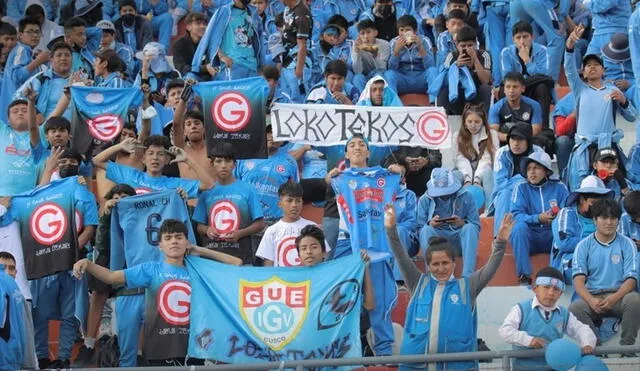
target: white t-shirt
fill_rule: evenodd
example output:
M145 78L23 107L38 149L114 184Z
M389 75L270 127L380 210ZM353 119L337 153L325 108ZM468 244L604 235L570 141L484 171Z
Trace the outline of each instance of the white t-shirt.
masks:
M299 266L301 264L295 244L295 240L299 235L301 230L308 225L316 225L316 223L301 217L300 219L292 223L285 222L281 220L267 228L257 250L256 255L261 258L272 261L274 266L279 267Z

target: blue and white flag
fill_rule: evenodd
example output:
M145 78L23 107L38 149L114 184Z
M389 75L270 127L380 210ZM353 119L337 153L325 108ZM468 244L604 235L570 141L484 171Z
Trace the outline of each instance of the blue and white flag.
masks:
M310 267L236 267L198 258L187 260L191 281L191 299L189 357L212 359L220 362L236 364L244 363L311 359L350 358L362 356L359 331L364 264L358 254Z
M73 103L72 132L72 147L88 157L92 157L93 149L101 150L104 143L109 143L117 139L127 119L128 110L130 106L140 106L142 98L141 90L137 88L112 88L71 86L71 98Z

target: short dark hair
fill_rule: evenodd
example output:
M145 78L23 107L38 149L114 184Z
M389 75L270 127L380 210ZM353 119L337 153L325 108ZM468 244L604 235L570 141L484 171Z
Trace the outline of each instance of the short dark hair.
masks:
M428 242L428 246L425 254L426 258L427 264L430 264L432 256L435 252L439 252L441 251L446 253L449 258L453 261L455 261L455 257L454 250L453 246L447 238L441 237L431 237Z
M83 158L79 151L74 148L68 148L63 151L63 152L60 157L60 159L75 159L80 164L83 160Z
M7 110L7 114L8 116L10 111L14 106L21 105L28 105L28 101L25 99L15 99L8 105Z
M511 71L507 73L506 73L503 78L503 83L507 81L512 81L519 82L523 87L526 84L524 76L519 72L515 71Z
M187 119L193 119L201 121L203 124L204 122L204 116L201 111L197 110L188 110L185 114L184 118L186 122Z
M278 196L281 197L287 196L292 197L303 197L303 189L300 183L290 181L284 183L279 187L278 192Z
M225 142L218 142L212 149L209 157L213 160L217 158L222 158L227 160L231 160L236 161L236 152L234 147L231 143Z
M542 268L536 273L536 279L542 277L548 277L558 279L559 281L564 282L564 277L562 273L557 269L553 267L549 266Z
M174 219L166 219L161 224L159 232L159 236L161 237L165 234L180 233L184 234L185 237L188 237L188 231L187 227L184 222Z
M12 262L16 263L16 259L15 258L10 252L4 251L0 251L0 259L4 259L14 261Z
M111 49L106 49L97 53L95 57L101 59L99 60L108 62L106 68L108 72L118 72L122 70L124 66L124 63L115 50Z
M358 32L367 29L373 29L377 30L377 29L373 20L368 19L363 19L363 20L357 23L357 28Z
M67 34L75 28L78 27L85 27L88 25L87 24L82 18L78 17L73 17L71 18L70 18L64 22L64 31L65 35Z
M39 22L36 18L26 16L28 17L22 18L19 22L18 27L18 31L23 33L27 25L37 25L41 30L41 26Z
M265 79L268 79L279 80L280 76L280 73L277 67L273 66L264 66L262 70L262 74Z
M397 157L393 157L390 161L388 161L386 165L387 168L392 165L399 165L405 168L405 176L407 172L408 173L410 166L405 156L401 156Z
M171 149L171 144L170 139L162 135L151 135L144 140L143 145L145 148L149 148L151 146L156 146L165 148L167 151L170 147Z
M347 66L346 64L343 60L339 59L338 59L330 61L325 68L324 75L325 77L331 75L331 74L335 74L346 78L347 74Z
M454 9L448 12L446 19L447 21L451 19L458 19L464 21L467 19L465 12L460 9Z
M58 129L67 130L69 133L71 130L71 124L69 120L62 116L51 116L46 122L44 126L44 130L45 134L51 130Z
M38 4L31 4L30 6L25 9L25 16L34 17L34 18L38 16L39 15L43 17L45 17L45 13L43 7Z
M614 200L606 198L596 200L591 206L590 209L592 217L595 219L599 217L608 218L615 218L620 219L622 214L622 210L618 202Z
M469 41L473 41L473 42L477 41L477 36L475 31L472 27L468 26L464 26L459 30L455 41L458 42Z
M126 184L120 183L122 184L117 184L111 188L107 194L105 195L105 199L110 200L117 194L126 194L130 196L132 196L136 195L136 192L134 188L127 184Z
M284 19L284 14L285 13L281 12L277 14L276 14L274 19L276 27L284 27L285 24Z
M524 32L528 33L532 35L533 35L533 29L530 23L524 21L520 21L516 23L515 23L512 28L512 36L514 36L519 33Z
M330 17L327 21L327 25L336 25L342 28L346 31L347 31L349 27L349 23L348 21L343 15L339 14L334 14L334 15Z
M126 129L134 131L134 133L136 133L137 135L138 132L136 124L133 122L125 122L123 126L123 129Z
M299 251L299 245L301 241L304 237L311 237L317 240L321 244L322 251L326 251L325 238L323 230L313 223L302 228L298 236L295 240L295 245L297 250Z
M0 21L0 36L5 35L15 36L17 35L17 31L15 27L9 23Z
M185 84L183 80L179 79L173 79L168 82L165 90L167 95L168 95L171 90L175 88L180 88L180 89L184 88Z
M121 10L123 7L128 6L129 6L136 10L136 14L137 12L137 8L136 4L134 0L119 0L119 8L117 9Z
M201 21L206 23L206 18L204 14L203 13L195 12L190 12L185 18L185 24L189 24L195 22Z
M623 200L623 206L626 212L634 219L640 217L640 191L632 191L625 196Z
M411 15L406 14L398 18L396 25L397 28L404 27L411 27L414 31L415 32L417 30L418 26L416 18Z
M52 57L54 53L55 54L56 51L63 49L69 50L71 52L73 51L71 46L64 42L56 42L51 48L50 50Z

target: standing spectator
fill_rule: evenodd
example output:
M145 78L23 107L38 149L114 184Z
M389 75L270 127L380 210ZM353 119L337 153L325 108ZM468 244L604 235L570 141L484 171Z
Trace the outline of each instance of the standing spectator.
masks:
M141 0L137 3L141 4L138 11L146 16L149 21L153 33L157 38L158 42L164 46L166 50L170 50L170 42L174 25L174 20L170 11L169 0Z
M120 17L113 23L116 29L116 37L118 41L127 45L135 52L142 51L147 44L153 41L153 35L150 24L144 16L138 15L136 3L134 0L119 0L119 13Z
M87 23L82 18L74 17L67 20L64 24L64 39L67 44L71 46L72 50L72 65L71 72L79 71L89 79L93 78L93 67L94 57L87 47L87 38L86 31Z
M185 17L186 33L182 38L175 41L172 46L172 54L174 57L173 62L176 69L184 76L191 70L193 58L200 41L204 35L207 25L207 20L202 13L190 13ZM200 61L200 69L194 72L198 78L204 81L208 80L215 74L211 65L206 55Z
M473 0L479 2L479 19L483 27L486 48L489 50L492 60L496 62L492 64L492 77L494 86L497 86L502 79L501 64L496 63L501 60L500 56L503 49L511 43L510 35L511 33L511 24L509 14L509 1L483 0Z
M602 199L594 203L591 209L596 228L595 232L580 242L576 248L573 260L573 283L579 298L570 305L569 309L580 321L588 325L595 331L595 322L605 317L615 317L621 320L621 332L620 345L631 345L635 344L640 326L640 293L635 291L638 279L637 250L634 241L616 232L622 212L618 202L607 199Z
M396 22L398 18L404 15L401 10L397 8L392 0L374 0L370 9L364 11L360 17L360 21L367 19L372 21L378 33L378 38L389 42L393 39L398 36L398 31Z
M286 7L284 11L284 26L282 32L282 38L285 51L282 65L281 74L283 89L292 99L295 103L301 103L310 87L312 70L312 61L310 57L312 28L313 23L309 9L302 0L280 0Z
M174 69L169 62L166 55L167 51L162 44L155 42L151 42L144 46L143 51L136 54L136 58L143 62L140 74L142 84L149 84L152 94L156 95L158 101L163 101L169 98L169 86L171 81L181 78L179 72Z
M592 37L587 49L586 54L594 54L599 55L603 46L607 45L614 34L622 32L626 33L632 9L630 0L601 0L599 1L590 1L586 2L587 7L590 11L593 18L592 21Z
M462 173L464 186L471 185L482 187L485 195L485 208L489 206L494 183L493 174L494 160L498 151L499 145L498 137L495 130L490 129L485 109L483 105L467 105L464 110L462 116L462 124L458 133L455 135L453 140L455 157L455 168Z
M122 77L122 72L125 68L124 67L123 62L115 51L111 49L107 49L98 53L95 57L94 66L95 86L113 88L120 88L125 87L125 83Z
M620 201L622 197L631 191L625 178L626 173L622 168L617 152L612 148L604 147L606 148L600 148L595 154L592 165L593 167L593 174L599 177L604 183L606 187L614 192L614 199Z
M134 51L127 45L116 40L115 27L113 23L106 20L102 20L96 24L96 27L102 31L102 36L100 42L100 47L99 51L110 50L114 50L124 64L126 74L128 80L133 81L136 75L136 65L134 57Z
M628 37L627 33L616 33L611 38L609 42L602 47L601 51L605 69L604 76L604 80L613 82L615 86L623 92L627 92L630 88L634 86L635 82ZM637 104L634 97L629 98Z

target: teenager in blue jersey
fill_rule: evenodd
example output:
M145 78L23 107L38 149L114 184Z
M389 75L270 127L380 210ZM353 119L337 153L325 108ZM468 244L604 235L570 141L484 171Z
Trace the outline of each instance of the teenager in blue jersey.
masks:
M389 244L394 256L397 261L411 296L406 314L402 344L400 350L400 355L419 355L458 352L471 352L477 350L477 324L476 299L496 273L502 261L513 223L510 213L504 218L493 242L492 252L487 264L467 277L459 278L454 277L455 265L455 257L454 248L446 238L432 238L426 251L427 273L421 273L402 245L396 231L395 212L392 207L387 207L384 218ZM400 365L400 370L428 369L441 370L473 370L478 368L477 362L471 361L430 363Z
M25 331L25 311L24 302L25 300L13 278L9 274L5 273L5 266L0 263L0 370L15 370L22 369L25 362L26 350L24 344L24 339L27 335Z
M411 93L426 94L429 89L430 83L429 77L434 73L435 67L435 59L432 50L433 47L428 38L421 36L418 31L417 19L411 15L404 15L397 20L398 36L390 41L390 45L391 53L389 59L387 72L385 72L385 77L392 89L400 94Z
M143 161L146 168L146 172L110 161L112 157L122 151L132 154L141 146L140 142L132 138L128 138L96 155L92 160L95 166L106 171L106 178L114 182L128 184L135 188L137 193L145 193L156 190L176 189L180 187L189 198L197 197L198 192L210 189L213 185L213 181L197 162L182 149L175 147L170 147L170 142L168 138L156 135L152 135L146 139L142 145L145 149ZM163 170L168 164L186 162L198 175L198 180L171 178L163 175Z
M632 10L631 2L626 0L601 0L597 1L587 1L586 5L592 16L592 24L593 32L587 49L586 54L600 54L602 47L606 45L614 34L621 32L627 32L627 27Z
M18 28L18 42L14 48L9 52L4 66L4 70L0 87L0 106L4 107L9 105L16 90L29 78L42 70L43 65L50 61L50 53L46 51L41 51L36 54L33 49L38 45L41 35L40 25L37 20L30 18L25 18L20 20ZM0 121L7 121L7 113L3 108L0 112Z
M596 149L606 147L614 147L620 153L618 143L622 136L621 130L616 128L615 116L618 112L628 121L634 122L637 116L637 111L633 105L616 86L603 80L604 68L602 60L599 56L591 54L587 55L583 58L583 75L585 82L580 79L574 60L573 49L585 30L584 26L578 25L567 39L566 46L564 68L569 85L576 100L577 115L576 142L572 150L568 148L558 148L559 151L571 152L565 176L565 182L571 191L576 188L580 182L591 170L591 162L592 154Z
M51 49L51 55L50 68L45 71L37 73L22 84L15 93L14 98L26 98L26 92L29 88L37 94L36 108L39 122L45 121L55 109L58 102L63 94L64 87L69 84L69 79L71 71L71 67L72 51L70 46L62 42L53 45ZM71 108L68 107L65 111L64 115L67 119L71 119Z
M241 180L237 180L233 175L236 162L235 152L232 145L228 143L218 143L211 154L211 159L216 176L216 183L212 189L200 194L193 215L193 220L198 223L197 230L203 240L203 245L207 248L223 252L241 259L244 265L253 265L255 256L252 246L251 236L260 232L264 229L263 213L258 194L251 185Z
M562 272L564 276L565 283L572 284L572 263L574 251L578 243L583 239L595 231L595 226L590 208L593 203L599 199L604 198L613 198L613 192L606 188L602 180L593 175L589 175L582 180L580 188L570 193L566 200L565 205L558 213L552 222L553 244L551 251L551 261L550 265Z
M592 215L596 227L596 231L580 242L575 249L573 260L573 285L579 298L570 305L569 309L580 321L588 325L595 331L597 321L605 317L615 317L621 320L621 332L620 345L631 345L635 344L640 326L640 293L635 291L638 283L637 249L634 242L629 238L617 232L619 221L622 214L621 208L616 201L608 199L602 199L595 202L591 207Z
M419 199L417 207L418 225L422 225L419 234L420 247L426 252L430 239L437 237L446 237L455 248L455 255L463 258L463 274L465 278L475 271L480 228L480 223L478 211L472 196L462 185L460 174L453 170L445 168L435 168L431 174L431 178L427 184L427 192Z
M278 190L281 185L289 181L299 182L299 173L296 161L287 153L282 153L278 151L282 143L274 142L273 137L272 128L269 124L266 129L266 137L268 158L264 159L254 159L242 160L237 163L233 173L235 177L251 185L257 193L262 210L265 222L268 225L275 223L282 217L282 211L278 206Z
M370 319L375 339L373 350L376 356L391 355L394 336L390 313L395 305L397 298L397 290L390 259L383 259L369 265L373 284L376 307L370 313ZM368 166L368 159L370 155L368 143L361 134L356 134L349 139L345 146L345 155L346 167L343 171L335 167L327 174L326 181L338 196L342 197L345 205L349 205L347 198L353 198L357 187L364 188L367 183L361 183L355 179L362 178L366 182L370 178L366 175L359 175L358 172L386 172L379 166ZM381 237L380 231L367 229L371 226L371 220L365 220L375 217L370 215L356 216L360 222L349 221L346 215L345 206L340 206L343 212L340 216L340 231L335 249L332 249L334 258L338 258L352 254L355 248L351 239L351 233L376 244L374 251L384 254L388 247L376 245L381 242L374 239ZM339 186L333 178L345 175L353 178L355 184L347 189ZM392 191L400 184L388 184L382 189L386 192ZM361 246L357 247L372 249L368 246ZM384 192L382 198L379 202L384 202ZM369 209L373 212L380 212L379 210ZM356 209L351 211L356 214ZM372 181L376 181L374 176Z
M551 225L561 208L565 206L566 199L569 193L565 185L553 176L553 170L550 156L543 152L535 152L521 160L521 173L527 178L514 186L511 202L510 212L513 214L515 222L511 237L511 243L516 263L516 274L521 284L531 284L532 269L530 259L530 255L550 252L553 239Z
M562 24L569 10L569 0L510 0L510 16L512 25L520 21L533 22L540 28L545 35L549 58L549 74L555 82L558 80L562 57L564 38L562 31Z
M186 320L177 313L175 320L170 322L164 319L165 312L169 310L183 310L185 307L171 308L163 307L163 303L157 300L160 288L177 282L190 288L190 281L189 272L185 265L185 261L189 255L199 256L229 264L240 265L242 260L219 252L196 246L191 245L187 237L188 231L184 222L173 219L165 219L160 227L159 234L159 247L165 257L162 261L146 262L123 270L113 271L98 265L86 259L81 260L74 265L73 274L79 278L86 272L107 284L119 286L123 285L128 289L142 288L146 290L146 305L144 347L144 355L150 366L159 366L193 364L202 364L202 360L193 359L185 361L188 342L188 314ZM189 307L190 293L178 305Z
M561 272L552 267L544 267L537 272L533 290L535 294L534 298L521 301L512 308L499 329L500 338L511 344L514 350L535 349L545 348L548 344L567 335L579 342L582 354L592 354L597 342L596 336L588 326L578 320L566 307L557 304L566 286ZM520 370L529 369L544 369L549 366L543 357L537 358L514 359L513 364L514 369Z
M623 213L619 223L618 232L632 240L636 246L637 252L637 263L640 268L640 191L633 191L626 195L623 201L623 207L624 213ZM640 286L635 288L640 292Z
M495 157L494 164L494 189L491 199L490 209L493 207L495 214L494 220L500 220L509 212L510 208L511 198L514 186L524 178L521 174L520 161L534 152L540 152L544 150L532 143L532 134L531 125L522 123L518 123L511 128L507 136L507 145L500 147ZM497 231L498 225L494 224L494 235Z

